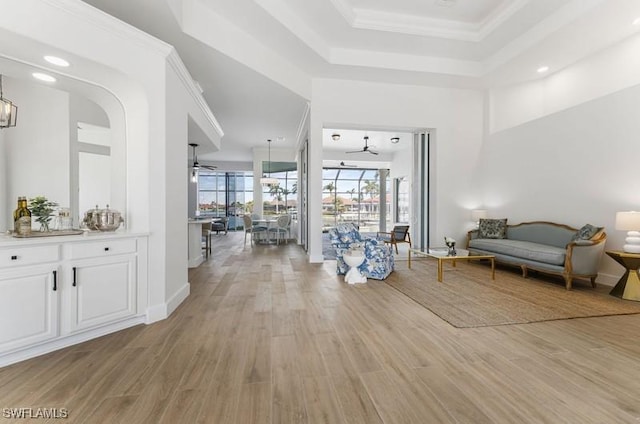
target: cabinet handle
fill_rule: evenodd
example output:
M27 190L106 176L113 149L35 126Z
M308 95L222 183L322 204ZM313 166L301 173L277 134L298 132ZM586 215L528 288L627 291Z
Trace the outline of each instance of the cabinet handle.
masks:
M110 250L109 247L105 247L104 250L105 251L109 251Z
M11 260L17 260L18 258L18 256L16 255L12 255L11 258Z
M72 268L73 274L73 279L72 286L75 287L76 287L77 283L76 277L77 271L76 273L77 269L78 268L74 267Z
M57 289L57 272L55 269L53 272L53 291L56 291Z

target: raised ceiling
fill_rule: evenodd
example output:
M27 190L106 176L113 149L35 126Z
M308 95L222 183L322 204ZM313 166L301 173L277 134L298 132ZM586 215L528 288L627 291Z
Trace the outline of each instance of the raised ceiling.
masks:
M95 6L175 46L195 80L203 87L204 96L225 132L221 150L202 159L223 160L251 160L251 148L264 145L266 139L284 137L286 147L293 147L310 94L312 78L336 78L481 89L543 77L535 69L546 64L552 73L629 36L640 29L630 23L640 15L640 0L266 0L84 0Z

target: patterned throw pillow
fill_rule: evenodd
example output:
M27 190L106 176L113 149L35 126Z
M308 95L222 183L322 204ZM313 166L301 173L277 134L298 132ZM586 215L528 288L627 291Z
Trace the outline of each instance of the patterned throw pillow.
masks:
M601 229L600 227L596 227L590 224L586 224L578 230L572 237L571 241L584 240L590 240L594 235L598 233Z
M478 235L479 238L497 239L502 239L506 238L507 218L501 219L487 219L481 218L479 222Z

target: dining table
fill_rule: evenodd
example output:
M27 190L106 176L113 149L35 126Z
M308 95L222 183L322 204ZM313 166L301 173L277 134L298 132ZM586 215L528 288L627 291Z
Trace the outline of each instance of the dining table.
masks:
M275 244L278 240L274 238L272 239L270 234L269 229L277 227L277 219L273 218L260 218L258 219L253 219L252 222L253 227L265 227L267 231L263 231L267 234L262 239L256 237L255 241L259 243L268 244ZM256 236L258 237L262 232L255 232Z

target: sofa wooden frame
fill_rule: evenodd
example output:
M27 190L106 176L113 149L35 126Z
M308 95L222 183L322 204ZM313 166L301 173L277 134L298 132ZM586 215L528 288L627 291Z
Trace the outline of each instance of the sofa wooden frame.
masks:
M587 241L592 242L586 245L574 241L567 244L566 249L567 250L564 265L564 269L560 272L555 271L540 267L536 267L529 264L518 264L514 261L501 261L496 257L496 262L520 267L524 278L528 278L528 270L532 270L548 274L561 276L564 280L566 289L571 291L574 278L590 279L592 287L596 288L596 282L597 274L575 274L573 271L572 259L575 249L586 248L594 246L606 242L606 234L603 229ZM577 229L567 225L546 221L531 221L512 225L507 223L507 228L512 228L526 225L537 224L549 225L577 232ZM477 233L478 229L468 231L467 235L466 248L469 249L469 243L474 238L472 234Z

